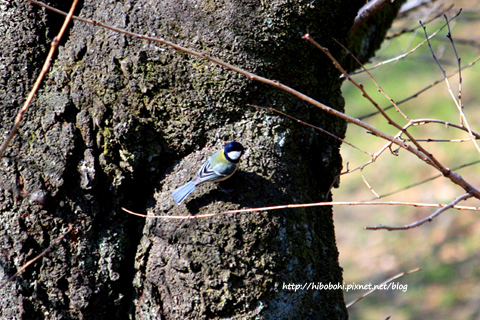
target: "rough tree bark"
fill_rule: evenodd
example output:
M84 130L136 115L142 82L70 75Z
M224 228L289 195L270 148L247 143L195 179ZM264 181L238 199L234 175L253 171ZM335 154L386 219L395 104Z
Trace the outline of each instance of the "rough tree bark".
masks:
M272 113L246 107L246 103L276 108L343 137L346 124L281 91L253 82L238 74L173 49L75 21L61 45L47 80L27 113L19 131L1 161L0 190L1 209L0 220L0 318L5 319L212 319L216 318L301 319L345 319L347 315L341 290L286 290L284 284L343 282L335 241L331 208L315 208L235 215L184 221L142 219L125 214L120 207L158 214L196 214L236 208L331 200L330 188L341 167L338 141ZM377 49L399 5L392 6L349 39L348 31L363 0L341 1L182 1L84 0L76 14L138 33L159 36L288 85L338 110L343 110L338 73L320 52L300 37L306 31L345 63L351 63L330 37L348 43L366 59ZM63 17L20 0L0 2L0 30L4 36L0 50L0 95L2 139L7 135L16 111L28 93ZM231 139L239 141L248 148L239 172L227 183L235 192L225 195L213 185L201 187L181 206L174 205L170 192L191 177L209 154ZM43 250L72 223L74 229L44 257L30 266L14 281L4 281ZM53 5L68 11L69 3L52 1Z

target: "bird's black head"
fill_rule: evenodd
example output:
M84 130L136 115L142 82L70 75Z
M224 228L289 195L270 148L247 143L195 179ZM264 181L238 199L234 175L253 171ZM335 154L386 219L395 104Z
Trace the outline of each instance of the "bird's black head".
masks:
M234 141L227 144L224 148L224 153L227 160L234 163L238 163L245 149L244 148L240 143Z

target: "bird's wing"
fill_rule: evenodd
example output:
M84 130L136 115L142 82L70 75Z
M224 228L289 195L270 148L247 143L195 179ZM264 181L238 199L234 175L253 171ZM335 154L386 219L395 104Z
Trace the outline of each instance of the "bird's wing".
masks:
M204 182L211 181L221 181L226 179L234 173L236 169L236 165L231 163L216 163L213 167L210 161L207 161L201 168L194 179L195 181L195 185L198 185Z
M201 182L209 181L214 180L218 177L218 173L211 167L210 159L207 161L206 161L199 171L198 170L197 176Z

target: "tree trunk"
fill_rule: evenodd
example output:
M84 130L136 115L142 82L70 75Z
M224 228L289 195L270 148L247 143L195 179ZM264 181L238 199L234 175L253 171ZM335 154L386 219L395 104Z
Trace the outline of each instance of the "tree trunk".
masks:
M239 208L331 200L330 189L341 169L340 141L274 113L245 106L249 104L275 108L343 138L345 123L290 95L203 60L161 45L75 20L62 43L47 80L26 115L17 134L1 161L0 270L0 318L5 319L217 319L341 319L348 318L341 290L319 290L319 284L342 284L342 273L338 261L331 207L236 214L189 220L146 220L126 214L120 207L158 215L193 215ZM361 56L371 56L393 17L389 16L374 37L361 30L348 41L348 32L363 1L323 2L301 1L83 1L77 15L142 34L161 37L290 86L338 110L343 110L339 74L329 60L300 36L307 32L343 62L347 57L333 39L356 44L367 35L376 41ZM20 0L9 2L1 1L0 29L5 36L0 54L2 137L11 129L12 119L28 93L63 17ZM248 148L237 173L224 183L234 192L222 193L215 184L200 186L181 206L174 203L170 192L190 179L211 153L234 139ZM5 280L51 244L51 250L12 281ZM318 286L310 289L291 290L288 284ZM74 227L58 244L53 240L66 231L69 223ZM60 8L68 12L68 5L59 1Z

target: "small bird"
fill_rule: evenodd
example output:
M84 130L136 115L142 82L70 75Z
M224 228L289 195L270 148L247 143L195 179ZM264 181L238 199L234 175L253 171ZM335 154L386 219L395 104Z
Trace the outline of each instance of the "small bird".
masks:
M182 203L187 196L199 185L205 182L217 182L222 181L232 176L236 170L240 159L245 149L239 142L230 142L222 149L213 154L203 165L192 180L172 192L173 198L178 204Z

